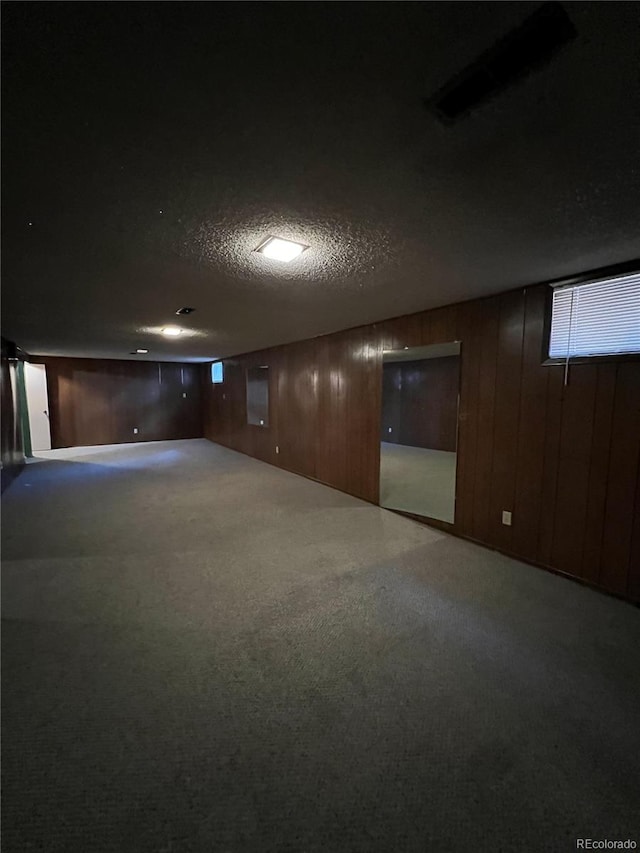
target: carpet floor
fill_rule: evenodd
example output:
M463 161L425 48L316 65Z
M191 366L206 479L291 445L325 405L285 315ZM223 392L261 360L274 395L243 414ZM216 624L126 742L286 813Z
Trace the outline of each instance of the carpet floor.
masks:
M444 851L572 851L578 838L639 840L640 742L640 613L632 606L202 440L57 451L28 466L3 499L3 851L57 853L235 851Z

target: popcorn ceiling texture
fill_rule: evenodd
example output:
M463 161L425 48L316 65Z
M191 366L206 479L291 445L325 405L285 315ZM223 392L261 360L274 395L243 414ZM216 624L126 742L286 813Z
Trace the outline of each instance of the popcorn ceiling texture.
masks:
M424 100L538 6L526 3L217 3L5 4L3 23L3 334L35 354L128 358L136 347L149 348L148 359L205 359L247 352L594 269L639 257L640 138L637 51L640 3L568 3L578 37L549 63L452 127L444 127L424 106ZM252 252L269 233L297 239L311 248L288 266ZM198 309L181 323L195 333L169 342L153 331L174 320L174 312L185 303Z
M275 215L266 210L255 212L246 205L238 204L237 208L231 207L223 219L202 224L194 235L183 245L182 250L213 271L224 270L230 275L241 280L259 280L267 289L280 288L283 282L302 281L321 284L336 293L352 287L351 277L358 277L363 287L366 275L380 267L397 261L404 248L402 238L396 243L379 223L363 221L353 222L338 217L321 219L302 215ZM310 247L290 263L280 263L253 251L270 234L305 244Z

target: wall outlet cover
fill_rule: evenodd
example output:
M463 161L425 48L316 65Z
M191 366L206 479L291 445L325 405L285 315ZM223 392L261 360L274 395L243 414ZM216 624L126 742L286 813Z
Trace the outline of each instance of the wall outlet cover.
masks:
M509 511L502 511L502 524L504 525L511 526L512 524L512 513Z

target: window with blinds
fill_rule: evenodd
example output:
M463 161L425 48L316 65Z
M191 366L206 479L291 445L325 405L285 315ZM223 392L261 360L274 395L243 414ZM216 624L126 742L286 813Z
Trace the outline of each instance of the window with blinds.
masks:
M549 346L549 357L558 359L640 353L640 273L628 275L570 286L559 286L553 292L552 317Z

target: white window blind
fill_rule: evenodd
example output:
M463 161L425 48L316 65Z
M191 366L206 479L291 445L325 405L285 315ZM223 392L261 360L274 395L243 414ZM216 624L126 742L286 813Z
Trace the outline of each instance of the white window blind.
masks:
M552 319L549 348L549 357L556 358L582 357L640 352L640 272L630 275L556 288L553 294Z

